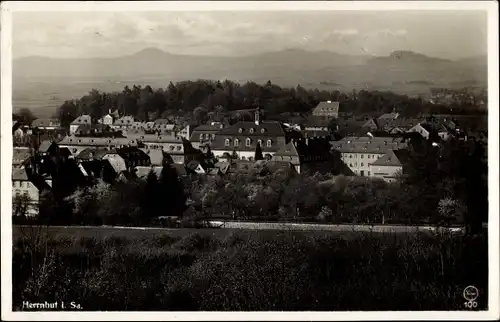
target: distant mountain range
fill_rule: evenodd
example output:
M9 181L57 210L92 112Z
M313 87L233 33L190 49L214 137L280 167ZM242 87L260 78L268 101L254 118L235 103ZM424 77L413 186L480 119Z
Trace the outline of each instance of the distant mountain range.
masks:
M26 79L40 78L46 81L55 78L73 78L114 81L137 79L147 77L178 79L228 79L238 81L253 80L257 82L268 79L280 85L313 84L333 84L337 87L382 86L392 87L396 84L430 84L441 86L461 84L465 86L476 85L485 85L487 81L487 57L476 57L455 61L431 57L409 51L396 51L384 57L345 55L327 51L309 51L298 49L290 49L242 57L191 56L171 54L155 48L148 48L131 55L112 58L58 59L36 56L17 59L13 62L13 78Z

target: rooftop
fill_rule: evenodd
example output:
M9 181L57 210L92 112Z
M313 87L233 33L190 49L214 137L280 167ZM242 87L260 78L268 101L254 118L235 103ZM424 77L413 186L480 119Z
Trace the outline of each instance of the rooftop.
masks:
M72 125L92 124L92 120L90 115L79 115L71 124Z
M340 152L363 153L385 153L390 150L395 150L405 148L407 147L407 143L405 142L403 138L391 137L347 137L341 140L337 141L330 141L332 148Z
M99 147L97 146L124 145L128 145L137 146L137 142L135 138L111 138L91 137L87 137L65 136L59 143L59 145L78 146L94 146Z
M33 128L38 127L49 127L47 126L55 127L59 127L60 125L60 121L56 119L37 119L33 121L31 125Z
M328 112L334 113L338 113L339 109L339 102L326 101L322 101L324 102L321 102L314 108L313 113L330 113Z

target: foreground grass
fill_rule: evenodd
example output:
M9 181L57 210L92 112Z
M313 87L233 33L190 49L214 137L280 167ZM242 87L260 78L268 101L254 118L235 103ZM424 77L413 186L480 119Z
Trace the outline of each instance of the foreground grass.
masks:
M37 302L76 301L86 310L448 310L463 309L462 290L469 285L475 285L480 291L479 308L487 308L487 254L486 235L477 237L412 235L360 234L346 239L338 235L280 232L248 232L243 231L220 235L194 233L183 237L161 233L150 235L108 236L65 236L50 234L47 238L38 233L18 235L14 238L13 261L13 309L20 309L23 301Z

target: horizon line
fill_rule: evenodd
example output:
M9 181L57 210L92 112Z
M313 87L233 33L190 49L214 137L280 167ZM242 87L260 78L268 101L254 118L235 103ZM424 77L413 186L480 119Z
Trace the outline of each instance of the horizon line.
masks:
M156 47L144 47L144 48L136 51L130 54L126 54L119 56L115 56L105 57L101 56L85 57L55 57L40 55L31 55L27 56L13 57L13 61L18 60L32 58L41 58L57 60L78 60L101 59L115 59L137 55L146 51L157 51L167 55L189 57L205 57L236 58L245 58L256 57L261 55L277 53L289 51L296 51L308 53L319 53L321 52L344 56L359 57L384 58L389 57L395 53L400 52L407 53L411 53L424 56L428 58L447 60L451 62L455 62L468 59L484 58L487 59L488 55L487 53L464 57L455 59L425 54L416 51L405 49L399 49L391 51L388 55L353 54L341 53L329 50L311 50L295 47L286 48L278 50L264 51L263 52L246 55L213 55L181 54L172 53Z

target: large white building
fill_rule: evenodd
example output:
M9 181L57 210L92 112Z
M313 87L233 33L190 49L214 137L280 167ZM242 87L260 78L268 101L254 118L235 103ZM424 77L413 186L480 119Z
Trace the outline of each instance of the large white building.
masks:
M392 156L394 151L405 149L409 146L402 138L384 137L375 137L367 136L365 137L347 137L341 140L331 142L332 149L337 152L345 165L351 170L353 174L361 176L381 177L390 181L401 168L394 168L395 158ZM382 163L384 157L392 162ZM379 165L380 170L375 166ZM389 165L392 168L388 169ZM380 162L376 162L380 159Z

